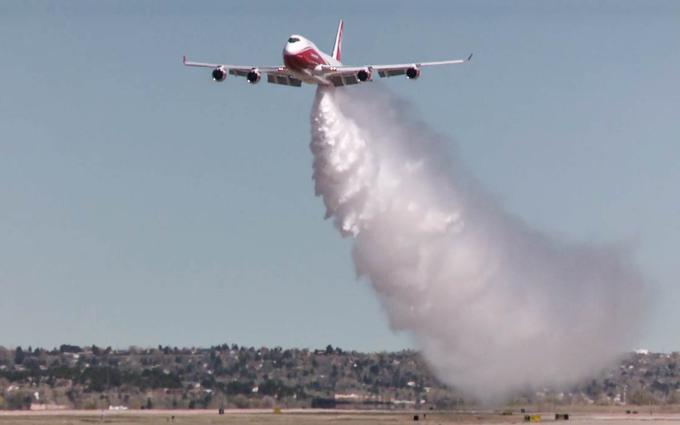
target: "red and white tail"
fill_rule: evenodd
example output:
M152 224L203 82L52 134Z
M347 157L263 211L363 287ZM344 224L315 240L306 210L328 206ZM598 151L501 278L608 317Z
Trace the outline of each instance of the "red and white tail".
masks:
M343 35L343 30L344 26L343 21L341 18L338 28L332 53L332 57L338 61L341 61L342 39Z

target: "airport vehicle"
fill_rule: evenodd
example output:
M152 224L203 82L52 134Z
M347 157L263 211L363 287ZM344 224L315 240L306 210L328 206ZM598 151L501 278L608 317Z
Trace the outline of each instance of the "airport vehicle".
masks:
M283 58L284 66L242 66L188 61L185 55L182 64L192 67L212 68L212 77L214 81L221 82L225 80L229 74L245 78L251 85L259 82L264 73L268 83L299 87L304 83L328 86L343 86L372 81L375 72L382 78L404 75L411 80L417 79L421 73L421 68L433 66L461 64L471 60L472 54L464 59L445 60L441 61L400 64L352 66L343 65L340 61L341 57L344 23L340 20L334 45L332 55L328 55L320 50L314 43L302 36L294 34L289 37L283 51Z

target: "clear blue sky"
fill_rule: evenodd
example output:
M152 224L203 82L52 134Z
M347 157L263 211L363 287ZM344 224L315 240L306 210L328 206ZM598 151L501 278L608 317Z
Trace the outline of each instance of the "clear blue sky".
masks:
M469 65L425 71L417 82L394 78L382 83L413 103L425 121L448 138L471 172L513 212L540 229L573 241L622 241L633 246L642 269L652 278L657 300L641 345L657 350L680 350L680 260L680 3L672 1L470 1L456 2L317 2L71 1L57 2L5 1L0 8L0 345L49 346L65 343L109 345L205 345L221 343L318 347L330 344L365 350L393 350L410 345L407 337L392 334L368 284L355 280L347 242L324 220L322 202L312 195L309 113L314 87L296 89L262 83L254 87L233 78L222 84L211 83L208 71L181 67L181 58L242 64L279 65L286 36L299 32L330 51L338 18L345 18L344 61L352 64L401 62L476 55Z

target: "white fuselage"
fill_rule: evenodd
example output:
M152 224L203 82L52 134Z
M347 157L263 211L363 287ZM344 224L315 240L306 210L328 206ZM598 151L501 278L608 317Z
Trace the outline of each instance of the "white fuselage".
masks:
M291 35L283 50L283 60L285 65L296 77L305 82L312 84L328 85L331 83L324 77L324 73L321 69L322 66L340 66L342 63L323 52L311 41L299 35Z

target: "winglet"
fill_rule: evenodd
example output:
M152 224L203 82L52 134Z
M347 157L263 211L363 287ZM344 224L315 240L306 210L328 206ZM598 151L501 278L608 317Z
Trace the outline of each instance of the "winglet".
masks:
M185 66L186 64L186 55L183 55L183 59L182 62Z
M470 61L473 55L473 53L469 53L471 54L467 57L466 61Z

